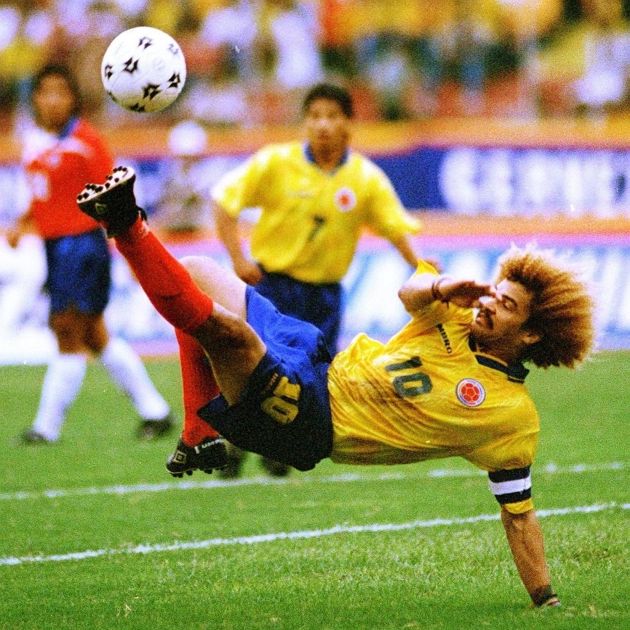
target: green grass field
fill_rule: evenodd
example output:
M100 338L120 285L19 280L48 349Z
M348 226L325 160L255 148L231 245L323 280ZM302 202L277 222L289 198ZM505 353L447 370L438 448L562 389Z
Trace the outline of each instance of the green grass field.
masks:
M253 455L241 480L225 481L199 473L182 481L170 480L162 467L177 435L152 443L139 443L133 438L136 422L131 405L116 392L100 366L90 366L85 387L71 411L60 443L50 446L19 446L16 437L30 422L35 412L44 369L29 367L0 367L2 474L0 485L0 629L123 628L341 630L407 628L630 628L628 443L630 435L630 353L602 353L577 374L561 370L532 373L530 387L543 417L541 444L534 473L534 496L544 532L554 584L564 602L561 609L533 610L518 578L485 476L462 460L444 460L403 467L341 467L325 461L316 470L273 481L263 475ZM156 383L176 408L180 408L179 369L174 361L154 361L147 364Z

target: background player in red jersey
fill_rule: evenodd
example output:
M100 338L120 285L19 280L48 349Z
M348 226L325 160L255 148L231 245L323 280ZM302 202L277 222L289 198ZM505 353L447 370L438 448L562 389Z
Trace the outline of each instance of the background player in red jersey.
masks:
M84 378L88 354L98 356L116 384L128 395L142 420L138 434L142 439L151 439L168 432L173 423L169 405L154 387L140 359L123 339L109 337L103 314L109 299L111 254L102 230L96 222L79 211L75 197L87 181L104 177L112 167L112 158L104 140L87 121L79 117L80 97L75 81L68 69L62 66L45 66L33 80L32 105L37 127L24 142L23 161L31 195L29 208L8 233L9 244L16 246L24 232L32 226L44 240L48 271L46 286L50 296L50 326L57 339L59 353L51 360L45 377L38 411L31 429L24 432L23 441L30 443L55 442L59 437L67 409L77 396Z

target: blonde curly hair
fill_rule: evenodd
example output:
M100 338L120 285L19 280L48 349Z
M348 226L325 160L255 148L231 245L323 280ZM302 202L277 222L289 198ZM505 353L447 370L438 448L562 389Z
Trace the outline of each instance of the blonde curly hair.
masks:
M530 361L537 366L544 368L561 365L571 368L575 367L588 357L594 346L594 302L585 281L581 279L578 272L548 250L540 250L532 243L523 248L513 246L500 257L497 282L506 279L522 284L532 295L529 318L523 327L540 335L541 339L524 350L523 361Z

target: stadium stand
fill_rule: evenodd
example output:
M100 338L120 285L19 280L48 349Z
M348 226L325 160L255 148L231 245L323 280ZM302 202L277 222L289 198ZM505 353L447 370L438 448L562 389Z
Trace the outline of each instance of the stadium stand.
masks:
M98 114L104 122L125 123L130 117L106 100L97 77L101 55L117 32L144 23L170 32L183 46L189 66L188 88L175 107L162 114L166 118L194 117L210 125L277 124L295 122L301 91L321 77L342 80L354 89L359 119L393 120L440 116L568 115L628 110L628 50L630 2L626 0L526 0L516 3L503 0L421 0L405 3L387 0L189 0L176 3L159 0L13 0L0 4L0 127L9 131L21 117L31 75L43 62L69 61L78 75L92 115Z

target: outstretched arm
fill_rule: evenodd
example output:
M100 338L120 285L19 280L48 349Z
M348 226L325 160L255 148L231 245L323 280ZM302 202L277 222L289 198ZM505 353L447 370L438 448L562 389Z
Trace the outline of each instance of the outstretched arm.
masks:
M33 224L32 213L29 209L26 213L22 214L17 220L14 225L7 229L6 234L7 242L11 248L16 248L19 244L21 239L24 234L33 228Z
M542 532L534 510L530 510L520 514L513 514L503 507L501 513L501 518L518 572L525 587L536 606L559 606L560 602L550 585L550 577L545 558Z
M412 313L418 310L434 301L450 302L462 307L473 307L478 306L479 298L488 295L494 295L494 288L489 284L479 283L473 280L456 280L444 275L437 276L429 273L413 275L399 290L398 295L408 313Z
M252 261L247 258L243 252L240 240L240 236L237 219L229 215L222 206L213 201L213 211L217 233L220 239L225 246L232 261L233 267L236 274L242 280L248 284L253 285L257 284L262 278L262 273L258 266Z
M418 261L418 257L415 252L408 236L404 235L395 240L391 241L402 257L412 268L416 267Z

